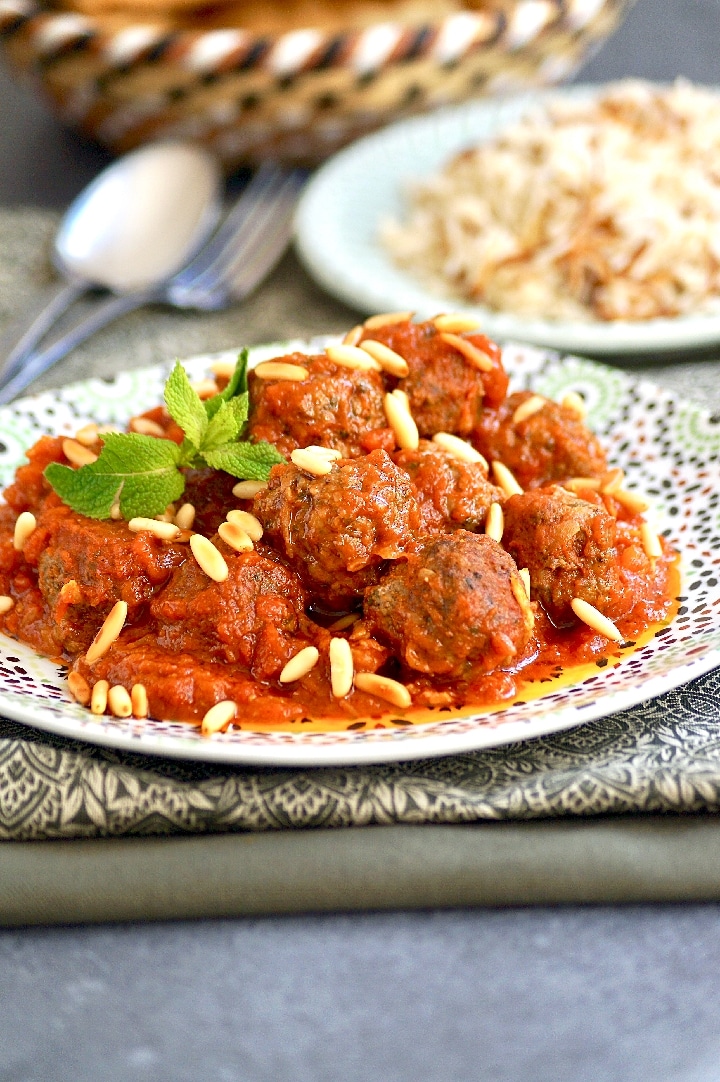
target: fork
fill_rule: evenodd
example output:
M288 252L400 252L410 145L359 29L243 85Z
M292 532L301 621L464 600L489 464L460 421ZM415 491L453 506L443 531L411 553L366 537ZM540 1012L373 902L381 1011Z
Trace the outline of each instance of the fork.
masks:
M284 252L291 238L295 206L308 174L303 169L287 169L271 163L264 163L259 168L217 231L188 265L160 286L124 295L107 298L60 337L29 355L22 365L6 374L0 385L0 405L9 402L31 382L93 334L121 316L148 304L166 303L178 308L210 311L222 309L246 297L265 278Z

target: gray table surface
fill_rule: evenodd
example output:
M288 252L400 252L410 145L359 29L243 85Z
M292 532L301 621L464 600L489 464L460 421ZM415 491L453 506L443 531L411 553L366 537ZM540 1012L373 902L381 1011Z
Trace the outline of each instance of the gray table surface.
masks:
M324 916L84 928L19 930L0 934L0 1082L130 1082L149 1078L179 1082L192 1079L297 1082L525 1082L718 1082L720 1078L720 1011L719 1000L720 912L717 906L682 906L496 911L483 910ZM104 163L104 154L66 133L0 67L0 205L63 206ZM640 0L622 29L583 72L583 79L600 80L632 74L665 80L680 74L707 82L715 80L720 21L720 0ZM696 372L708 383L715 378L710 361L683 379L690 394L697 390ZM302 274L290 259L280 273Z

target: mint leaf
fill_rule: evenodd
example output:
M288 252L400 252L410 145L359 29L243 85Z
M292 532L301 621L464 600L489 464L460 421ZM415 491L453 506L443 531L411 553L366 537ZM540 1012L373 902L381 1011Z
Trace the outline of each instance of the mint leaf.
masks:
M178 499L184 490L185 478L178 468L180 449L173 441L133 433L127 434L108 433L103 438L103 448L97 460L76 470L54 462L45 469L45 477L62 500L75 511L91 518L108 518L114 502L118 499L122 516L127 519L138 516L152 516L164 512L168 504Z
M187 439L196 450L200 447L208 425L208 416L205 408L197 393L192 387L186 372L177 361L165 385L164 397L168 410L172 418L184 432Z
M200 455L206 457L207 452L231 442L236 439L245 420L245 416L240 419L238 410L233 403L240 400L233 400L233 402L222 401L219 408L208 423L206 432L198 449Z
M206 462L213 468L224 471L240 479L266 481L273 465L285 462L285 458L269 443L263 441L256 443L230 443L203 454Z
M228 402L237 397L247 394L247 374L248 352L246 347L240 353L233 373L226 387L217 395L205 400L204 407L208 418L211 419L220 408L222 402Z

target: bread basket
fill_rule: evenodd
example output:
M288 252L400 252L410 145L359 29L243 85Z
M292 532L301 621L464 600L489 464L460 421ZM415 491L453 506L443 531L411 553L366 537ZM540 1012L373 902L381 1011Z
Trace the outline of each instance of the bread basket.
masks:
M228 28L174 30L148 23L109 29L101 18L50 9L30 0L0 0L0 40L11 70L37 89L64 123L118 153L159 137L195 138L215 149L229 168L269 158L311 164L325 158L343 144L390 121L425 110L479 96L550 85L566 80L616 27L634 0L478 0L480 7L455 11L429 23L386 21L347 29L297 28L273 35Z

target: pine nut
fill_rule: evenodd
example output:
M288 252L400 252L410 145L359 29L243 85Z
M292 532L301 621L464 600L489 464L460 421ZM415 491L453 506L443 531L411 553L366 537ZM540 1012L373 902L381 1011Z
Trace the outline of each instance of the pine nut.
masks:
M343 344L346 345L357 346L364 332L364 327L361 325L357 325L350 329L345 335L343 339Z
M217 582L223 582L228 578L229 572L227 564L221 553L209 539L200 534L192 534L189 544L194 557L201 568L208 577Z
M200 398L203 399L214 397L219 391L217 384L214 380L207 378L202 380L191 383L191 387Z
M210 370L216 378L222 378L229 381L233 376L236 366L235 362L227 361L216 361L209 365Z
M395 388L392 392L392 396L396 398L404 407L409 412L411 412L409 395L405 391L399 388Z
M584 420L588 412L587 404L581 395L573 390L564 395L560 402L561 406L573 412L578 416L580 420Z
M476 331L480 328L481 324L479 320L475 317L461 313L445 313L437 316L433 321L435 328L440 332L459 334Z
M13 547L15 551L22 552L26 543L36 528L37 524L35 517L30 511L24 511L17 518L14 529L13 542Z
M378 362L383 371L399 378L406 378L409 373L409 364L402 356L392 349L380 342L372 339L367 339L361 343L360 348L367 353Z
M165 436L165 430L161 425L151 419L143 417L135 417L130 420L129 427L130 431L139 434L161 438Z
M643 548L649 559L654 560L662 556L662 546L657 533L647 522L643 522L641 529L641 536Z
M621 488L617 488L612 491L611 496L632 513L642 513L648 510L650 506L649 501L644 497L634 492Z
M78 671L71 671L68 675L68 686L70 693L75 700L82 705L86 706L90 703L91 697L91 689L86 679Z
M204 716L201 723L201 731L202 735L207 736L211 735L227 727L233 720L237 713L237 707L234 701L228 700L223 700L209 709Z
M522 494L523 490L510 470L502 463L502 462L495 460L492 465L494 476L497 483L507 497Z
M292 451L291 456L291 460L298 468L316 476L323 476L332 471L332 462L326 457L313 452L307 449L297 449Z
M624 638L614 623L591 604L579 598L572 598L571 607L576 617L596 632L611 640L620 643Z
M524 577L520 574L516 575L512 575L510 579L510 584L513 595L522 612L526 626L531 632L534 627L535 615L529 601L529 594L526 588Z
M402 400L392 394L385 394L383 401L384 411L389 425L393 431L399 447L406 450L416 450L419 445L419 433L415 422L408 408L404 406Z
M128 606L126 602L121 600L115 603L88 650L85 659L88 665L91 665L104 656L119 636L121 632L127 617Z
M179 535L180 529L175 523L168 521L141 517L137 517L130 520L127 525L129 530L134 533L141 532L149 532L160 540L169 541L176 540Z
M465 339L451 333L441 333L440 338L447 344L451 346L461 353L468 362L474 367L483 372L489 372L493 370L494 366L492 359L483 351Z
M345 630L359 621L360 617L357 613L347 613L329 625L329 630L334 631L338 631Z
M624 472L620 467L615 467L605 472L601 478L600 491L604 494L613 494L617 489L621 487L625 477Z
M218 534L225 543L234 550L238 552L250 551L253 550L253 542L248 533L237 524L229 521L224 521L218 528Z
M432 438L434 443L457 460L468 463L479 463L487 470L488 464L484 457L468 442L450 433L438 432Z
M410 692L403 684L390 678L372 673L356 673L354 684L359 690L388 702L394 706L402 709L410 707L412 703Z
M563 487L571 492L575 493L584 489L592 491L599 491L601 486L601 482L599 478L575 477L563 482Z
M488 510L485 526L485 535L499 543L501 542L504 530L504 516L501 506L497 503L492 503Z
M92 689L90 704L91 712L96 715L101 715L105 713L108 698L109 684L107 680L100 680L95 683Z
M302 649L287 662L279 676L279 683L289 683L294 682L302 678L310 672L315 666L319 658L319 651L313 646L309 646Z
M75 433L75 440L84 446L89 447L94 445L98 440L99 432L98 425L93 422L84 426Z
M132 715L137 718L142 718L147 717L149 712L147 691L145 685L141 683L137 683L132 686L130 695L132 711Z
M98 455L86 446L84 446L75 439L65 438L62 442L62 447L63 453L69 462L76 467L81 467L97 461Z
M319 445L309 445L304 449L327 459L332 462L337 461L343 458L343 453L339 450Z
M252 480L243 480L234 485L232 492L235 497L241 499L252 499L267 488L267 482Z
M274 380L296 382L302 382L308 378L309 372L307 368L292 363L271 361L265 361L255 367L254 372L257 377L263 380Z
M174 517L174 523L180 530L191 530L195 521L196 509L192 503L184 503L178 510Z
M13 598L8 595L0 595L0 615L3 615L11 611L15 603Z
M241 528L254 542L259 541L263 535L263 526L255 516L248 512L237 509L233 509L227 512L226 518L228 522L235 524Z
M331 686L333 696L337 698L343 698L352 690L354 663L350 645L346 639L337 637L330 640L329 651Z
M63 604L70 605L76 605L81 603L82 599L82 594L79 585L76 580L72 579L66 582L62 587L58 596L58 601Z
M519 570L519 575L524 587L528 600L531 596L531 578L529 568L523 568Z
M116 685L109 688L107 698L110 711L114 716L123 718L128 717L132 714L132 705L131 698L125 687L121 685Z
M513 424L518 425L544 408L546 401L542 396L537 395L533 395L525 400L515 409L512 419Z
M326 353L327 357L337 365L351 369L369 370L380 371L380 364L360 347L348 345L327 346Z
M382 313L374 315L364 321L364 326L366 329L373 330L383 327L411 320L414 312L394 312L390 313Z

